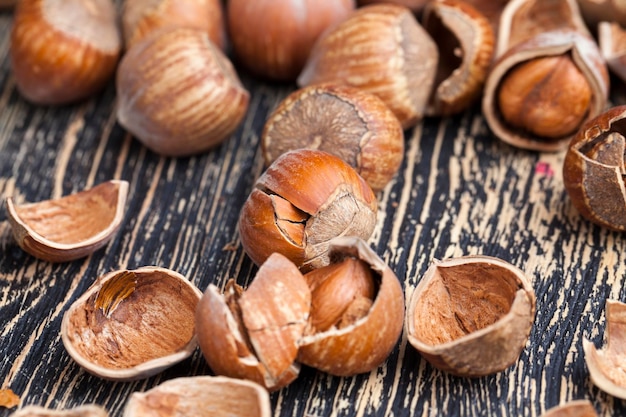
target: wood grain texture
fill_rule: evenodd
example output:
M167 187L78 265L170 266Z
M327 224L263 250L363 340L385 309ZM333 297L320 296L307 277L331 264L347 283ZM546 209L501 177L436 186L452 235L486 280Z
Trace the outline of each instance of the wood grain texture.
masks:
M297 381L271 396L274 416L405 416L537 416L549 408L573 399L589 399L601 416L626 415L626 403L601 392L591 384L582 351L582 339L587 336L600 346L604 331L606 298L626 301L626 236L597 227L580 218L568 199L561 180L562 153L545 154L522 151L503 144L491 135L477 107L456 118L428 119L406 134L406 155L398 176L379 194L380 210L376 231L369 243L400 277L407 301L432 259L479 253L499 257L526 271L537 293L537 316L528 343L516 365L495 375L470 380L454 377L431 368L408 343L404 334L384 365L370 373L341 379L305 367ZM87 374L74 363L64 349L58 334L63 313L99 276L116 269L156 265L177 270L203 290L212 282L222 287L229 277L246 286L256 270L239 245L236 224L239 211L264 163L258 150L260 131L269 113L294 87L264 84L242 74L243 81L253 94L245 121L227 142L205 154L188 158L162 158L145 149L116 123L114 85L87 102L56 109L29 105L16 92L7 57L11 13L0 14L0 199L13 195L17 202L37 201L68 194L110 179L124 179L131 183L126 216L118 233L108 245L88 258L59 265L36 260L21 250L13 240L4 209L0 210L0 388L10 388L22 398L22 405L35 404L57 409L95 402L119 417L129 395L178 376L211 374L199 351L186 361L154 377L136 382L112 383ZM0 409L0 416L8 416L13 410Z

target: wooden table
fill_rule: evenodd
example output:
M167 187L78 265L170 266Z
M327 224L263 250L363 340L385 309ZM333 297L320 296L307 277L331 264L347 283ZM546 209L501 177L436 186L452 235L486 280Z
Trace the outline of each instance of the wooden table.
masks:
M385 364L371 373L348 378L333 377L305 367L297 381L271 396L275 416L382 415L537 416L549 408L574 399L590 399L600 415L626 415L626 403L601 392L591 384L581 348L584 336L600 345L603 340L606 298L625 300L626 244L624 235L603 230L582 219L571 205L562 183L563 153L534 153L506 146L490 133L477 107L455 118L429 119L406 133L405 159L395 180L379 194L380 212L375 232L369 243L397 274L408 298L432 259L474 254L497 256L523 269L531 279L537 295L537 315L528 343L517 363L499 374L471 380L455 377L431 368L408 343L404 334ZM253 96L246 119L231 139L208 153L189 158L164 158L149 151L116 124L114 85L87 102L59 108L37 107L26 102L17 94L7 58L11 13L0 13L0 197L13 196L19 202L39 201L75 192L113 178L130 181L130 192L125 219L115 239L90 257L67 263L53 264L35 259L21 250L14 242L4 209L0 210L0 388L10 388L20 396L22 405L34 404L61 409L87 403L98 403L118 417L130 393L145 390L173 377L211 374L199 350L189 359L150 379L124 383L107 382L84 372L67 354L58 335L62 317L67 308L100 276L112 270L152 265L168 267L185 275L202 290L211 282L221 286L230 277L245 286L256 270L239 245L236 223L240 209L263 165L258 149L260 131L270 110L295 87L266 84L240 74ZM0 417L15 410L0 409Z

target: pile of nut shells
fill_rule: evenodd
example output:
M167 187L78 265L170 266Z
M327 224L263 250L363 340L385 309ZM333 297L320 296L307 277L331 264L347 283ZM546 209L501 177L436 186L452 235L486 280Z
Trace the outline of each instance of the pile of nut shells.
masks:
M247 289L235 283L199 289L177 272L154 266L106 273L66 311L60 331L68 354L86 370L102 378L124 381L148 377L188 357L199 346L216 378L197 377L169 382L130 399L124 415L144 415L149 407L168 407L166 399L174 396L181 411L207 403L207 395L225 396L222 409L241 416L270 415L268 394L296 380L302 364L342 377L371 371L384 363L405 330L408 342L433 366L461 377L477 377L502 371L516 362L528 339L535 316L535 296L530 280L522 270L500 259L480 255L434 261L408 299L398 277L367 243L377 225L377 194L392 181L404 158L404 133L426 117L447 117L479 106L492 133L507 144L534 152L566 152L563 173L565 186L580 214L607 228L626 231L626 120L626 107L608 108L609 68L622 78L626 73L626 46L620 23L626 24L626 12L615 2L548 0L445 0L392 2L340 0L294 2L285 0L190 0L124 1L120 8L111 0L20 0L15 8L10 51L16 86L25 99L40 105L61 105L90 98L115 78L118 123L153 152L173 158L208 152L232 136L246 115L250 96L236 71L243 70L266 81L298 85L270 114L260 135L260 151L266 167L241 209L238 225L241 246L259 270ZM48 262L64 262L84 257L105 245L117 233L128 192L127 182L114 180L60 199L26 204L7 199L6 206L17 243L27 252ZM612 362L594 353L594 372ZM74 227L72 221L94 216L87 229ZM606 354L611 358L622 353L610 343ZM88 409L79 415L98 415L101 410Z

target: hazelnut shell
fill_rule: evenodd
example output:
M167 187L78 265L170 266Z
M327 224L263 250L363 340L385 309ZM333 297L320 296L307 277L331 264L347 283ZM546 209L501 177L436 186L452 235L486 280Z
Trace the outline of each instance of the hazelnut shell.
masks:
M330 256L336 262L345 257L354 257L362 260L370 266L377 282L377 292L368 313L354 323L340 329L332 328L326 331L303 337L300 343L298 358L300 362L333 375L346 376L372 371L385 361L397 343L403 328L404 304L404 296L400 282L388 265L361 239L350 236L334 238L330 245Z
M591 402L587 400L575 400L562 405L551 408L541 415L541 417L597 417L597 413Z
M44 407L33 405L26 406L11 414L10 417L108 417L109 413L101 406L94 404L88 404L66 409L49 409Z
M517 360L528 339L535 315L535 294L529 281L521 270L500 259L484 256L467 256L440 261L436 259L427 270L412 294L406 316L406 329L409 343L418 350L427 361L437 368L458 376L469 377L484 376L504 370Z
M197 346L194 319L195 310L202 293L182 275L168 269L157 267L144 267L130 271L124 270L111 272L101 277L80 297L70 307L64 315L61 327L62 342L72 358L87 371L104 379L124 381L149 377L189 357Z
M7 198L6 203L8 218L15 238L19 246L28 253L40 259L52 262L65 262L85 257L104 246L114 235L121 225L128 191L127 181L111 180L88 189L56 199L26 204L16 204L11 197Z

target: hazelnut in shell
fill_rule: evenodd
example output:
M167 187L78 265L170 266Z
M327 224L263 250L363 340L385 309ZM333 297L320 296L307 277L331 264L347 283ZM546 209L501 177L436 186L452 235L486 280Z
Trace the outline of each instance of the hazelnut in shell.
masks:
M615 300L607 300L606 305L606 328L605 332L606 344L602 349L597 349L591 340L583 339L583 348L586 362L592 382L603 391L617 398L626 399L626 371L623 364L626 359L626 304Z
M284 153L273 162L259 178L241 210L238 225L242 246L254 263L261 265L274 251L283 254L305 272L329 264L328 252L329 242L334 237L351 235L367 239L371 236L376 222L377 200L370 186L348 164L338 157L323 151L308 149L299 149Z
M359 88L376 95L394 112L405 130L412 127L422 119L432 88L439 58L437 48L433 40L417 21L411 10L402 6L390 4L375 4L360 8L353 12L343 21L324 32L317 40L302 71L297 80L299 87L325 82L344 84Z
M271 408L268 392L260 385L250 381L217 376L197 376L193 377L180 377L166 381L147 391L134 393L128 398L122 417L153 416L165 417L184 416L219 416L242 417L271 417Z
M10 42L10 52L12 71L19 93L33 103L48 105L57 105L71 103L88 97L101 90L114 75L122 46L122 35L117 23L117 13L112 0L71 0L65 1L41 0L23 0L18 3L15 10Z
M195 332L195 310L202 293L182 275L168 269L157 267L143 267L138 269L114 271L101 277L79 298L73 303L63 316L61 331L62 342L70 356L88 372L105 379L122 381L133 380L149 377L189 357L197 347Z
M497 258L482 256L466 256L441 261L435 260L417 285L410 300L406 315L406 327L409 343L418 350L427 361L437 368L458 376L469 377L480 377L504 370L517 360L528 339L534 319L536 300L533 288L523 272L509 263Z
M240 81L231 63L219 48L211 42L206 32L189 28L171 28L162 30L138 43L126 53L120 63L117 75L117 85L118 101L117 118L120 124L151 150L164 156L185 156L203 152L221 143L229 137L239 125L246 113L249 101L249 94Z
M301 341L298 356L300 362L333 375L348 376L371 371L384 362L396 345L403 328L404 304L404 296L400 282L388 265L361 239L350 236L337 237L331 241L329 250L332 263L328 266L311 271L304 276L312 290L312 309L308 328Z
M169 27L181 27L196 28L206 32L213 43L222 49L226 47L225 21L222 0L124 0L122 14L122 26L126 49L158 30Z
M303 67L314 43L320 34L328 27L343 20L355 7L355 0L229 0L227 4L227 13L230 38L236 58L245 67L258 76L274 80L285 81L294 81Z
M583 217L601 226L618 231L626 231L626 190L624 178L626 171L626 106L616 106L602 113L582 126L571 142L566 153L563 165L563 179L565 188L573 205Z
M103 247L117 232L122 222L128 191L128 182L119 180L111 180L88 189L56 199L24 204L16 204L12 197L7 198L6 205L9 222L18 245L25 251L37 258L52 262L65 262L85 257Z
M261 138L261 149L267 167L279 156L288 151L302 148L317 149L336 155L352 166L368 183L375 192L384 188L397 172L403 159L404 145L404 137L402 127L393 113L377 96L353 87L331 84L321 84L302 88L294 92L281 102L268 119L264 127Z
M196 315L196 326L199 345L208 364L216 374L255 381L271 391L277 390L291 383L299 374L300 366L295 362L298 350L298 343L306 325L311 305L311 296L306 282L297 267L283 255L275 252L261 265L253 281L245 290L230 280L223 295L213 283L208 287L197 306Z
M358 0L359 6L363 6L371 4L382 3L388 3L400 5L408 8L417 13L421 12L426 5L432 1L430 0Z

